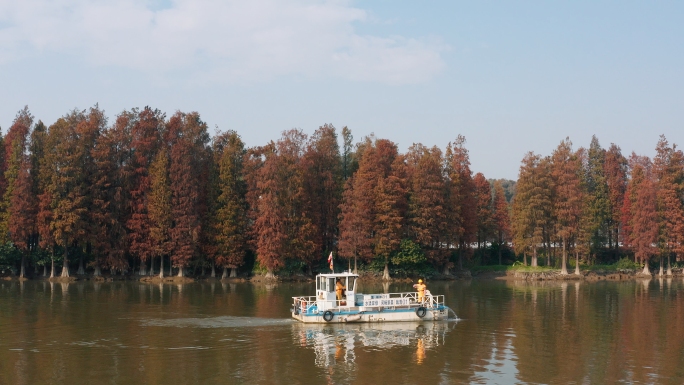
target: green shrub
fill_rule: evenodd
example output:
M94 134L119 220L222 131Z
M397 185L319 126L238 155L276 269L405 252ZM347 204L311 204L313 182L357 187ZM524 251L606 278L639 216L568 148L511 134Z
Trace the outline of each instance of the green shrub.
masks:
M410 267L419 265L427 262L425 255L420 246L416 243L407 239L401 241L399 250L390 258L391 263L394 265Z
M640 264L636 263L630 259L625 257L621 259L613 265L617 269L631 269L635 270L640 268L642 267Z
M262 267L260 263L256 260L253 266L252 270L252 274L255 275L264 275L267 273L267 269L264 267Z

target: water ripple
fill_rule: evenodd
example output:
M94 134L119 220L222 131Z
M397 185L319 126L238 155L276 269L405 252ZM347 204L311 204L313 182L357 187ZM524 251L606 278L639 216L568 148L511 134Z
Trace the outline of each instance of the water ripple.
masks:
M184 328L188 327L195 328L232 328L253 327L278 326L291 325L293 321L289 319L273 319L248 317L222 316L220 317L196 318L155 319L145 319L140 321L143 326L172 327L177 327Z

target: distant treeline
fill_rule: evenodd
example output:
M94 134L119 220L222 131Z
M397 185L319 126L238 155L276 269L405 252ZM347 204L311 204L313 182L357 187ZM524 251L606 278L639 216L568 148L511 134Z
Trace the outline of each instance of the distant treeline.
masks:
M523 158L511 212L514 245L517 252L531 256L531 263L535 266L540 252L547 256L547 265L557 249L561 257L560 264L562 272L566 271L568 253L573 252L578 266L581 259L586 263L610 263L623 256L633 256L644 268L644 273L649 273L649 261L657 256L662 274L665 259L669 271L672 259L679 260L684 249L684 154L661 136L656 148L656 156L652 159L632 153L628 160L623 156L619 147L613 144L606 150L601 147L597 138L593 136L589 149L581 148L573 151L571 142L567 138L547 157L529 153Z
M111 125L97 106L85 111L72 111L48 127L23 108L0 142L0 248L0 264L17 268L23 277L31 265L36 273L56 275L55 267L62 265L61 276L68 277L71 260L78 274L135 272L144 275L173 270L180 276L221 272L235 276L239 269L272 275L280 272L309 273L325 267L330 252L337 263L384 272L385 279L391 274L428 274L480 263L509 263L516 259L510 245L526 263L529 255L534 266L540 254L550 258L562 252L561 266L565 269L568 251L586 263L615 260L630 250L644 262L652 256L676 254L682 241L684 165L682 154L662 138L655 161L633 155L628 163L616 145L604 151L594 137L590 148L573 151L566 138L549 158L529 153L523 160L518 181L488 180L480 173L473 175L462 135L442 148L413 144L404 155L393 141L368 136L356 143L346 126L339 134L332 125L323 125L309 137L297 129L285 131L279 139L248 149L235 131L219 133L212 138L198 113L176 113L170 116L148 107L121 112Z

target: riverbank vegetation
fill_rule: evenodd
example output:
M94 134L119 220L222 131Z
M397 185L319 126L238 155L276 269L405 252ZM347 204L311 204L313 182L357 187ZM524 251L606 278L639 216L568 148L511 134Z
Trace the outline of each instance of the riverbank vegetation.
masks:
M20 111L0 142L0 270L16 272L21 277L119 274L235 277L257 273L266 276L308 274L328 270L327 258L332 252L335 268L378 272L384 280L394 276L450 276L456 270L512 265L504 269L545 266L559 269L562 275L601 265L612 265L627 258L649 274L649 261L671 272L682 251L684 232L684 155L662 136L654 160L633 154L627 159L615 144L604 150L594 137L589 148L574 149L567 138L548 157L528 152L522 161L518 181L492 180L471 170L465 137L459 136L442 147L414 144L403 154L393 141L371 135L356 142L347 126L339 132L331 125L322 125L310 137L297 128L283 132L281 137L259 146L246 147L235 130L211 135L197 112L168 115L148 107L123 111L110 123L102 110L96 106L84 111L73 110L48 126L34 119L27 107Z
M471 274L474 276L511 275L518 273L558 273L560 276L560 270L553 266L539 266L524 265L519 260L510 265L484 265L474 266L470 268ZM636 275L641 273L643 266L628 258L624 258L612 264L594 264L592 265L580 264L580 270L582 274L588 274L592 272L604 274L610 274L618 272L629 272ZM568 263L568 267L574 269L575 265L575 261L571 260Z

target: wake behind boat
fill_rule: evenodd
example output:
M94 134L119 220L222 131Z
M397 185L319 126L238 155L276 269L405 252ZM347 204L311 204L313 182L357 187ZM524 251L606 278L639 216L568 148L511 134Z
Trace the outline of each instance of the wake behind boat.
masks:
M446 321L453 310L444 305L444 295L433 295L427 290L422 298L415 292L369 294L357 293L358 275L348 272L329 274L319 274L316 278L316 296L293 297L292 316L296 320L307 323L383 322L410 321Z

